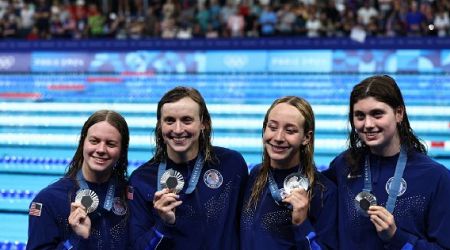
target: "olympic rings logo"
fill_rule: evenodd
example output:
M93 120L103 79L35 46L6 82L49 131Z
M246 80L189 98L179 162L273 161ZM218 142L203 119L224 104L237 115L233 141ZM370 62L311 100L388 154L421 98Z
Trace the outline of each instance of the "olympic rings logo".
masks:
M245 67L248 63L249 60L247 56L228 55L224 57L224 64L229 68L241 68Z
M0 56L0 70L6 70L11 68L15 63L15 57L13 56Z

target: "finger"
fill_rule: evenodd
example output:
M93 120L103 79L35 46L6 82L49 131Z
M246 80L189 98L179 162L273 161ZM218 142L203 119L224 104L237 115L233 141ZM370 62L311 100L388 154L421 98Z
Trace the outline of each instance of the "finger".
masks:
M182 204L182 201L176 201L174 202L173 202L169 204L165 205L167 206L162 207L161 211L166 212L166 213L171 211L177 207Z
M176 202L178 201L177 197L171 196L165 196L155 202L154 207L160 209L169 205L172 203Z
M378 229L376 230L381 229L379 230L384 229L388 227L388 224L381 218L377 215L370 215L370 219L372 222L377 228Z
M69 219L72 219L72 221L76 222L80 222L79 221L86 218L87 216L87 214L84 208L78 207L69 215Z
M386 222L392 222L394 219L393 215L383 207L379 206L370 206L368 212L369 215L375 215L379 217L381 219Z
M153 202L155 202L160 199L165 195L170 194L169 189L165 188L159 191L155 192Z
M307 194L305 190L301 188L300 188L292 190L292 191L283 201L293 204L294 203L303 204L307 204L309 203L309 199Z
M86 210L86 209L81 203L77 202L72 202L71 205L71 212L75 211L77 209Z
M156 198L154 202L156 203L157 202L162 202L168 199L179 199L179 195L172 193L165 193L156 200Z
M381 232L383 229L382 225L379 224L374 218L370 217L370 220L375 227L375 228L377 232Z

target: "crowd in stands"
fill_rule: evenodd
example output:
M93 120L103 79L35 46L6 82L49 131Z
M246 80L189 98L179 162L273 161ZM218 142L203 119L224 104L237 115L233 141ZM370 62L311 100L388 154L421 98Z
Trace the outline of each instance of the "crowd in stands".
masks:
M135 39L160 37L185 39L192 38L294 36L313 37L341 37L350 36L355 32L367 36L384 37L407 36L449 36L450 30L450 1L444 0L338 0L334 1L322 0L0 0L0 34L3 39L72 39L95 38Z

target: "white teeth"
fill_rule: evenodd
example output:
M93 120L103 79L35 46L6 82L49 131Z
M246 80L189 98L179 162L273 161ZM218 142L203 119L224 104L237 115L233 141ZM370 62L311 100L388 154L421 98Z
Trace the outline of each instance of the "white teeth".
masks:
M184 142L186 138L184 137L180 137L182 138L173 138L173 140L175 143L179 143Z
M96 160L94 161L100 164L102 164L106 162L106 159L93 158Z
M276 152L280 152L285 150L286 148L285 147L281 147L275 146L272 145L272 150Z

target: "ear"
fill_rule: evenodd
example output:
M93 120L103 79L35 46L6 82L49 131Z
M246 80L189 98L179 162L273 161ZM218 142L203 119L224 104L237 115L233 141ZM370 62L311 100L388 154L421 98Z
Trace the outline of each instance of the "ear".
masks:
M309 144L312 137L312 133L314 132L311 131L307 131L309 132L306 132L302 142L302 145L305 146Z
M395 109L395 113L396 121L398 124L402 122L404 118L405 109L404 106L400 106Z

